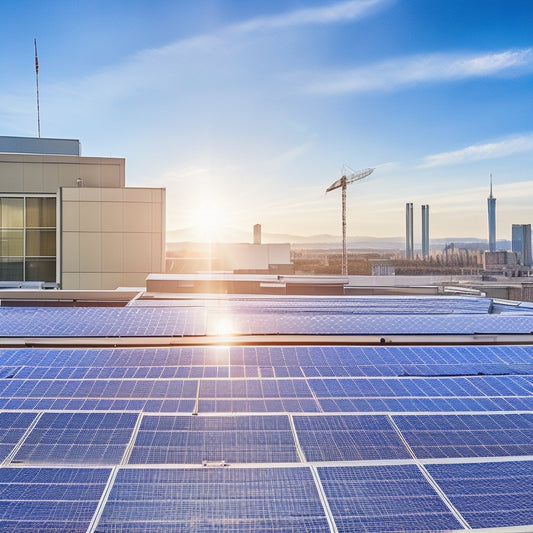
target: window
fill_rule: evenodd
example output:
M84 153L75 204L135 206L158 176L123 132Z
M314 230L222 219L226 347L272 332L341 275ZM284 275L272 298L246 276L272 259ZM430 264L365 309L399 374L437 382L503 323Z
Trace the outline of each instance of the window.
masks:
M56 197L28 196L26 197L0 197L0 281L37 281L54 282L56 278Z

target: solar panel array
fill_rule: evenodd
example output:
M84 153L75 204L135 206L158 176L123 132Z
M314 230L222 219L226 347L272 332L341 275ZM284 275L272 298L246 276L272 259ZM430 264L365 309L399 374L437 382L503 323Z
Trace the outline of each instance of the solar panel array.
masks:
M196 302L190 308L181 304L171 307L128 306L123 308L81 307L70 308L58 307L28 307L0 308L0 337L172 337L216 335L373 335L526 334L533 333L533 309L519 314L491 313L491 300L477 298L428 298L414 298L402 307L400 298L380 297L371 305L372 299L328 299L304 298L300 300L231 300L224 304L207 301Z
M0 348L0 530L57 532L292 531L433 531L493 527L533 527L533 345L439 346L291 346L270 344L246 346L84 347ZM196 309L187 314L177 313L176 331L184 332L183 316L207 316ZM124 330L148 331L126 313ZM103 309L103 321L113 310ZM22 316L14 309L14 323ZM94 307L85 318L99 313ZM4 331L12 326L1 321ZM171 327L170 312L165 327Z

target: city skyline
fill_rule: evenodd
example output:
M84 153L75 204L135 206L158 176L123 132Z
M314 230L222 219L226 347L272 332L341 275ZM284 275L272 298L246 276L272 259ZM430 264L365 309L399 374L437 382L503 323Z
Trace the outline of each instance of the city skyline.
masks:
M64 1L3 1L0 12L8 23L1 36L0 63L4 74L0 88L1 135L35 136L37 132L33 38L38 39L42 137L80 138L83 155L125 157L128 186L167 187L167 229L172 230L205 223L212 231L227 226L245 230L260 222L265 233L341 234L340 193L323 196L327 186L340 177L343 163L355 169L377 167L366 183L348 190L348 235L384 237L404 234L404 204L431 205L431 238L458 237L488 238L486 203L489 175L493 174L497 239L511 239L511 224L533 223L533 142L531 94L533 67L533 5L527 1L483 1L436 0L275 1L258 5L226 0L208 0L188 4L165 1L95 2L83 6ZM421 221L415 216L414 235L420 235Z

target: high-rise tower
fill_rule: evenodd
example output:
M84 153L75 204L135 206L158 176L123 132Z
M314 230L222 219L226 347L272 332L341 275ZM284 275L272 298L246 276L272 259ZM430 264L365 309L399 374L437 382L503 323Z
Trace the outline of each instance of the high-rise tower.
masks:
M519 261L521 265L531 267L533 263L532 256L531 226L532 224L512 224L512 251L519 253Z
M414 259L413 231L413 203L406 203L406 259Z
M489 235L489 251L496 251L496 198L493 197L492 190L492 173L490 176L490 194L487 200L488 204L488 213Z
M422 205L422 255L424 259L429 258L429 205L425 204L427 205Z

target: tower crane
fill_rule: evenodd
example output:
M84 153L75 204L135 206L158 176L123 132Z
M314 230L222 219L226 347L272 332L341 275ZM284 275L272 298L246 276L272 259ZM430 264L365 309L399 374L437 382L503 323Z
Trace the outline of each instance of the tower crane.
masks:
M362 180L370 175L374 170L374 168L369 168L355 172L346 165L344 165L342 171L342 177L327 188L326 193L327 193L336 189L341 188L342 194L342 232L343 236L342 249L342 275L345 276L348 274L347 261L346 236L346 193L347 185L356 181Z

